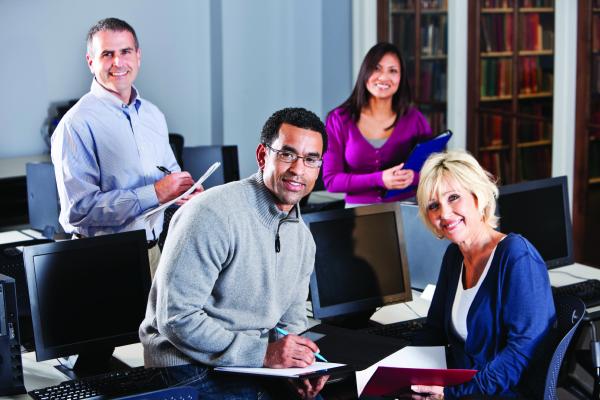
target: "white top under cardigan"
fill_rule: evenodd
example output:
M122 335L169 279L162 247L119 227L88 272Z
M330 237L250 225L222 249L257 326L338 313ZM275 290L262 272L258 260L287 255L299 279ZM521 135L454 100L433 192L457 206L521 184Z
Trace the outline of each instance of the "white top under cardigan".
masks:
M494 256L496 250L495 246L488 259L485 267L477 283L472 288L464 289L462 281L463 283L464 262L463 262L452 309L452 327L457 335L464 341L466 341L468 335L467 322L468 312L473 301L482 283L486 276Z

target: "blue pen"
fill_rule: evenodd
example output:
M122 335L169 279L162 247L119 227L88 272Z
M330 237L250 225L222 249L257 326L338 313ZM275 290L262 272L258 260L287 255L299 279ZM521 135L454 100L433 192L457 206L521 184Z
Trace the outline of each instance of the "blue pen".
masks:
M280 334L286 336L290 333L279 327L275 327L276 331ZM324 362L328 362L322 355L318 353L314 353L315 357L320 360Z

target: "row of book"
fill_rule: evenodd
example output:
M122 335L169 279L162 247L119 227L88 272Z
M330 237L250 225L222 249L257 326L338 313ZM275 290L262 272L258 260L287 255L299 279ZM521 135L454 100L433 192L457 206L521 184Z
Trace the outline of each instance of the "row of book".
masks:
M591 128L589 134L588 163L589 168L588 170L589 178L600 178L600 108L596 101L596 103L591 105L593 111L590 113L590 123L595 126Z
M421 28L421 54L425 56L440 55L445 55L447 52L447 17L444 15L434 16L428 15L423 18Z
M420 5L421 9L430 10L447 10L447 0L416 0L420 1ZM399 11L414 10L415 8L415 0L393 0L391 4L391 12Z
M480 52L497 52L512 51L513 35L513 14L495 14L493 15L481 15L481 41Z
M480 147L500 146L504 144L508 144L510 142L509 135L511 130L510 127L510 118L506 118L502 116L494 114L484 114L482 113L480 117Z
M520 119L518 126L518 132L519 142L522 143L550 140L551 136L552 129L552 125L550 121L546 120L538 119L539 120L531 119L532 120Z
M544 146L524 148L519 149L517 161L517 180L520 181L543 179L551 176L552 154L552 148L549 144L548 146Z
M508 159L508 153L504 151L482 151L478 160L483 168L490 173L496 178L499 185L511 183L510 178L510 173L509 169L510 163Z
M425 107L420 107L421 111L428 121L431 128L432 132L437 133L441 132L447 128L446 112L442 111L430 111Z
M520 148L517 153L516 174L516 181L523 181L541 179L547 178L551 176L552 147L549 145L536 147ZM483 151L480 153L479 160L483 168L493 174L501 184L511 183L509 152L501 150L495 151Z
M480 95L482 98L487 97L510 96L512 93L512 60L508 58L502 58L498 59L481 59L481 72Z
M418 96L420 100L425 101L446 102L447 74L446 62L444 59L440 61L435 61L421 62L420 88L419 86Z
M596 178L600 177L600 140L595 141L591 141L589 145L589 167L588 171L589 175L589 178Z
M480 133L479 144L482 148L505 145L510 143L511 118L495 114L482 113L479 120L480 126ZM527 143L550 140L552 129L552 125L549 119L536 119L520 118L518 121L517 133L519 143ZM540 117L543 117L542 110L544 106L540 104L536 104L532 106L540 112L530 114Z
M513 6L513 0L484 0L483 3L483 7L486 8L512 8Z
M525 148L519 149L517 156L516 181L523 181L541 179L547 178L551 176L551 171L552 151L551 146L544 146ZM500 184L504 184L511 183L509 152L501 150L493 151L482 151L479 156L479 161L482 167L496 177Z
M546 69L542 67L542 63L539 57L524 57L520 59L519 68L519 94L533 94L543 92L551 92L553 85L553 73L551 69Z
M593 56L592 63L592 69L591 73L592 79L592 91L596 94L600 94L600 54L598 54Z
M481 59L481 71L480 94L481 98L509 96L512 94L512 80L513 76L512 59L506 58L501 58L497 59ZM543 68L542 63L538 57L522 57L518 65L518 72L519 94L531 94L551 92L553 85L553 73L551 69Z
M538 7L553 7L554 5L554 0L521 0L521 2L520 6L523 7L529 8Z
M552 50L554 46L554 38L553 17L551 14L529 13L520 16L520 24L519 47L520 50L540 51L541 50Z
M600 51L600 14L593 14L592 27L592 52L596 52Z

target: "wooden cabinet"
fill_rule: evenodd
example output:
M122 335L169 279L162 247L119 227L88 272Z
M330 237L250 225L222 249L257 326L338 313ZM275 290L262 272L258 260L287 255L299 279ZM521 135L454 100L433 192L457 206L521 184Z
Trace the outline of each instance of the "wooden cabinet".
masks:
M551 176L554 60L554 0L469 0L468 70L467 147L485 168L499 178L501 184L544 178Z
M597 237L600 224L600 0L580 0L578 14L577 69L576 133L575 144L575 166L573 188L573 217L575 252L576 261L589 265L600 266L600 248Z
M400 50L405 59L407 71L402 72L408 74L414 102L422 113L426 116L434 133L438 133L446 128L447 110L446 102L447 92L447 34L448 30L447 17L447 0L378 0L378 40L394 43Z

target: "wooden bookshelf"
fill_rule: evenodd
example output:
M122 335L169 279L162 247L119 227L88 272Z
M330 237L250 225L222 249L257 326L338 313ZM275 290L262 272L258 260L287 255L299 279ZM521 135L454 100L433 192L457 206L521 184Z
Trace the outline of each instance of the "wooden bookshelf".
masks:
M446 102L447 90L447 0L378 0L378 40L392 42L399 48L405 60L408 75L414 102L428 120L433 132L438 133L445 129L447 125L447 106Z
M574 167L573 198L573 220L575 251L575 257L578 262L595 266L600 266L600 248L597 244L597 229L600 225L600 0L581 0L578 5L578 36L577 61L578 77L577 82L575 156Z
M471 83L467 90L467 146L484 167L496 176L501 184L506 184L549 177L551 173L552 158L552 127L554 63L554 0L469 0L468 74Z

